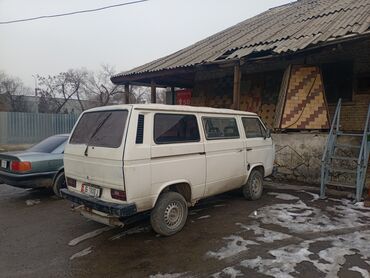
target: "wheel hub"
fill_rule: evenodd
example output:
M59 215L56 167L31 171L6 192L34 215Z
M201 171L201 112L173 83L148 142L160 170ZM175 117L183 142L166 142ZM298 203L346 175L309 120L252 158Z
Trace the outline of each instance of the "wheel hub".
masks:
M261 188L261 180L258 178L254 178L252 184L252 190L254 194L260 193L259 192Z
M183 210L182 206L176 202L171 202L167 207L165 211L165 214L164 217L166 225L172 228L176 228L180 224L182 220Z

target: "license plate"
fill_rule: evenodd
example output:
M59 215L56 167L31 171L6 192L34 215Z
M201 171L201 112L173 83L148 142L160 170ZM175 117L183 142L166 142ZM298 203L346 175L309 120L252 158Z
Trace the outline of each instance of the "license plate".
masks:
M100 188L94 187L90 185L86 184L82 184L81 187L81 192L87 195L94 197L100 197Z
M5 160L1 160L1 167L3 168L7 168L7 161Z

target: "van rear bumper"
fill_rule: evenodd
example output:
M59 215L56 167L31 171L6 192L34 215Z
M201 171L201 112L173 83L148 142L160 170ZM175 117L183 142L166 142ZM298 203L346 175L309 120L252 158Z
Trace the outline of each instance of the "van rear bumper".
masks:
M117 204L103 201L95 199L95 198L76 193L72 192L67 189L61 189L61 196L66 199L73 202L98 211L103 212L116 217L122 218L126 217L131 216L137 213L137 209L135 204Z

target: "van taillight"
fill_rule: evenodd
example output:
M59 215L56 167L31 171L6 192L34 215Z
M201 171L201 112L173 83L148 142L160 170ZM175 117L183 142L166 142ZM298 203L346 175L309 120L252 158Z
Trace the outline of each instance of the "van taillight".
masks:
M12 161L10 165L10 169L15 172L23 172L30 171L32 168L31 162L23 161Z
M114 200L115 199L123 201L126 201L126 192L121 190L111 189L111 196Z
M76 180L71 178L68 178L67 176L66 181L68 186L76 188Z

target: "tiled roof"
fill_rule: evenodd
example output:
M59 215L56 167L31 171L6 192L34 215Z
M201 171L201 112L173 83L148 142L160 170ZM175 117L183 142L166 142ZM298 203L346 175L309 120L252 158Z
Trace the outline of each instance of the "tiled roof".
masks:
M317 45L323 45L328 42L344 38L370 34L370 0L298 0L298 1L274 8L253 17L172 54L117 75L115 77L132 75L163 70L193 66L197 64L208 63L220 60L239 58L258 53L267 53L274 54L291 53Z

